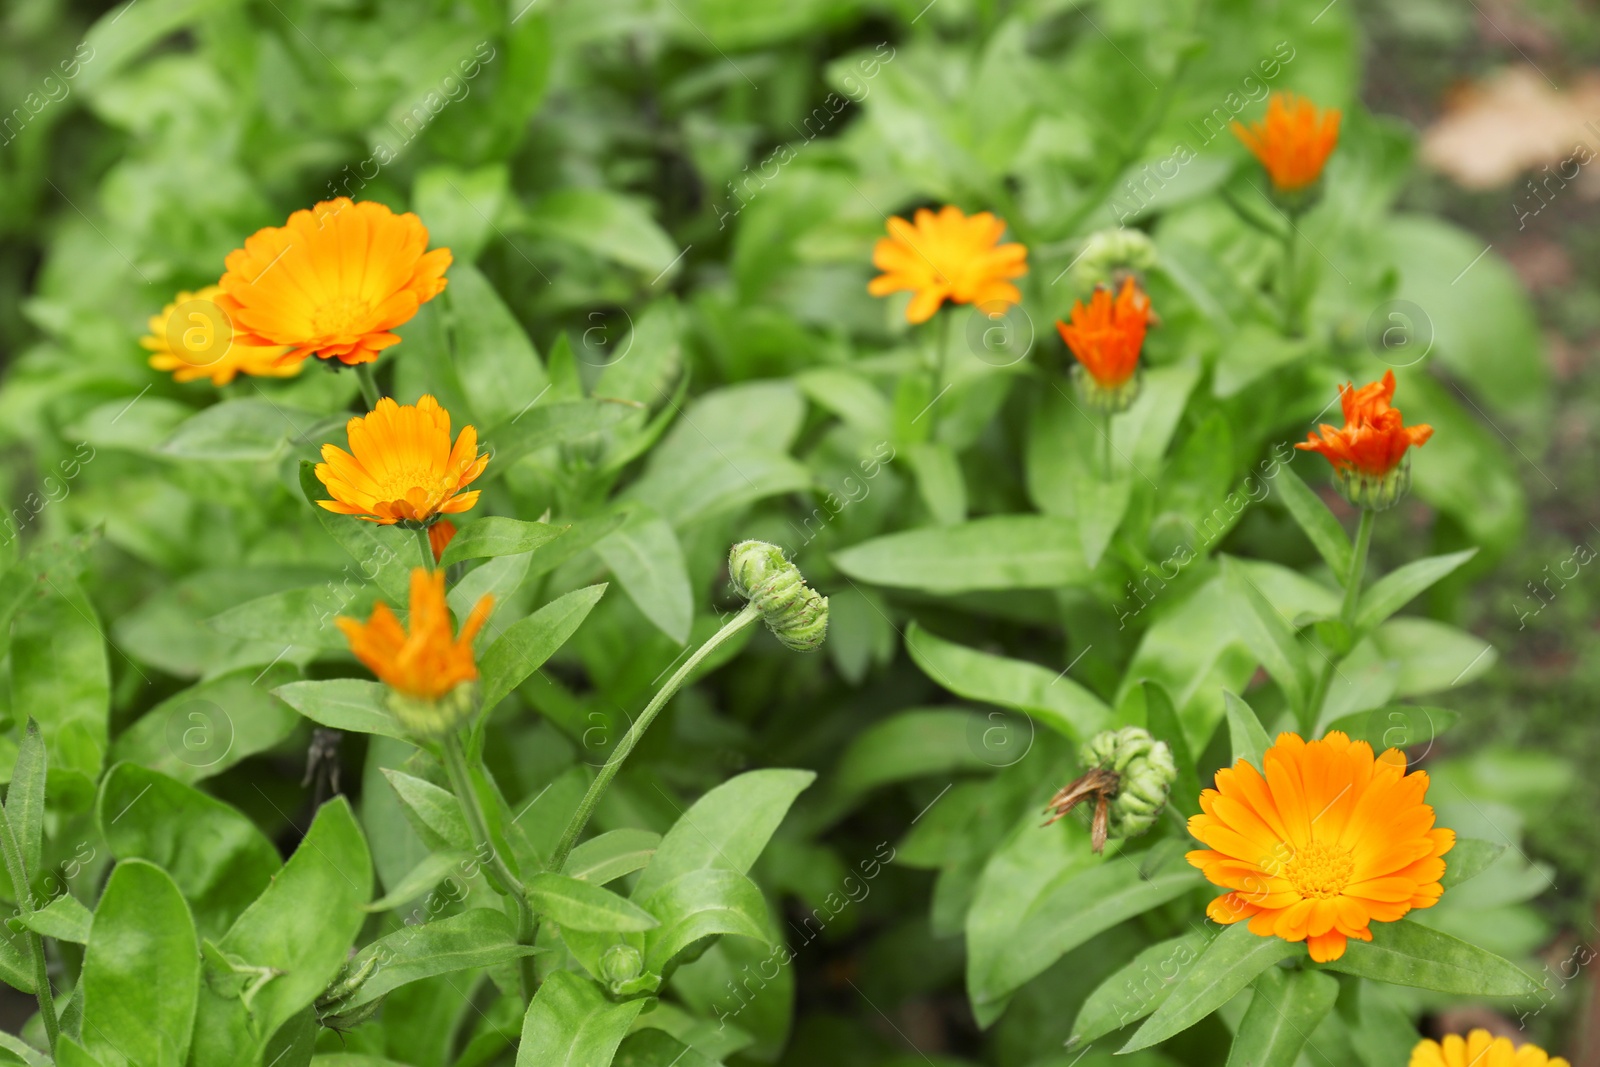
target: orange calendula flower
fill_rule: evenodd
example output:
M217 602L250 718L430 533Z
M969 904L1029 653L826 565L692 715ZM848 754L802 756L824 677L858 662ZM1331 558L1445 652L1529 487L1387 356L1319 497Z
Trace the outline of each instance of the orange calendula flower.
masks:
M1008 280L1026 275L1026 247L1018 243L999 244L1006 224L988 211L968 217L959 209L947 204L937 215L925 208L916 210L913 223L897 216L888 220L889 237L877 240L872 263L885 273L871 280L867 291L877 297L908 290L915 294L906 311L907 320L915 325L929 320L947 299L958 304L976 304L993 314L1021 301L1021 292Z
M227 257L218 303L233 319L240 343L290 348L281 358L286 362L314 355L352 365L373 361L383 349L399 342L392 330L413 318L420 306L446 288L444 273L453 259L448 248L427 252L428 232L414 213L396 215L383 204L338 198L292 214L286 226L263 228Z
M323 462L314 471L334 499L317 502L324 509L385 525L403 522L426 524L441 515L465 512L476 504L480 491L464 489L484 471L490 457L477 454L477 438L474 426L464 426L452 447L449 415L432 395L423 395L416 406L399 405L391 398L383 398L368 416L352 418L347 425L350 453L328 442L322 449Z
M217 387L227 385L239 374L258 376L287 377L299 374L300 362L281 363L278 359L288 350L283 347L257 347L237 342L229 316L215 303L222 290L214 285L192 292L182 292L158 314L148 320L149 335L141 339L141 346L152 352L149 363L154 369L173 372L176 382L189 382L208 377Z
M1337 145L1341 116L1337 109L1318 110L1309 100L1287 93L1274 93L1269 101L1265 120L1248 127L1237 121L1232 124L1232 130L1259 160L1268 173L1276 190L1286 193L1297 192L1315 183L1321 175L1327 159Z
M1057 330L1094 386L1085 396L1096 406L1124 410L1134 397L1137 387L1130 387L1138 368L1141 350L1152 315L1149 298L1130 275L1114 299L1109 289L1097 286L1088 305L1076 300L1070 314L1071 324L1057 321Z
M1430 424L1404 426L1401 412L1392 406L1397 381L1391 369L1382 380L1356 388L1351 383L1339 387L1345 425L1340 429L1321 423L1318 434L1308 434L1308 441L1296 444L1296 449L1319 452L1333 465L1341 493L1352 503L1371 510L1382 510L1398 502L1409 486L1409 448L1427 443L1434 431Z
M1307 943L1312 960L1324 962L1342 957L1348 938L1371 941L1369 923L1397 921L1412 909L1430 907L1442 894L1443 855L1455 844L1454 831L1434 828L1434 810L1423 802L1429 778L1422 770L1407 775L1404 753L1392 748L1375 758L1370 746L1333 730L1324 739L1306 742L1293 733L1283 733L1264 755L1262 772L1243 759L1216 773L1216 788L1201 792L1202 813L1189 819L1189 832L1209 848L1189 852L1186 858L1214 884L1230 890L1209 904L1207 916L1220 923L1248 922L1251 933Z
M1410 1067L1569 1067L1568 1061L1560 1057L1552 1057L1534 1045L1526 1044L1516 1049L1507 1037L1494 1038L1486 1029L1475 1029L1464 1038L1458 1035L1447 1035L1442 1041L1424 1040L1415 1046L1409 1061Z
M344 616L334 620L346 637L355 656L392 690L389 705L409 731L420 736L440 736L470 715L476 696L470 684L479 678L472 647L473 639L488 619L493 607L493 595L484 595L471 610L458 635L453 635L446 597L444 572L416 568L411 573L409 618L404 628L387 604L379 602L366 624Z

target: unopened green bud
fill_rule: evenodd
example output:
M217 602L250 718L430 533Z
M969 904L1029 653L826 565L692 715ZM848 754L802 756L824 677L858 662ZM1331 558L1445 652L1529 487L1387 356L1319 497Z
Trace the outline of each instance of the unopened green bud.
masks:
M1148 271L1159 262L1154 242L1144 232L1131 228L1120 228L1096 232L1089 236L1072 270L1074 282L1079 289L1087 290L1114 279L1119 273Z
M639 976L643 968L643 960L639 951L628 944L614 944L602 955L600 963L603 977L608 983L619 983L626 982Z
M1097 413L1119 414L1130 408L1140 393L1142 382L1142 371L1137 369L1122 382L1111 386L1104 385L1080 363L1074 363L1071 368L1071 378L1076 394L1084 406Z
M768 627L783 644L796 651L813 651L821 646L826 636L828 621L828 600L807 586L797 567L787 560L779 547L765 542L751 540L735 544L730 551L729 561L730 577L736 593L757 609Z
M1411 482L1411 458L1408 451L1389 471L1381 475L1364 472L1349 465L1335 469L1335 483L1342 496L1357 507L1376 512L1387 510L1401 501L1408 493Z
M446 735L468 720L478 708L478 685L472 681L456 686L443 696L435 700L412 695L390 688L387 699L387 705L408 733L420 739L436 739Z
M1080 756L1084 764L1115 773L1119 778L1109 806L1108 838L1124 838L1142 835L1153 826L1167 802L1170 789L1177 776L1177 766L1166 742L1156 740L1143 728L1130 726L1114 731L1102 731L1082 746Z

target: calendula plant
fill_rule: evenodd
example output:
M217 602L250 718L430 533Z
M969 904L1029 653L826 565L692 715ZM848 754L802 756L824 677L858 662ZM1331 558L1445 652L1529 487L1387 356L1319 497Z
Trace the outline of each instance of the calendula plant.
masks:
M1467 583L1518 548L1527 507L1498 421L1539 408L1546 391L1530 307L1494 250L1403 202L1413 135L1357 102L1355 14L1252 2L829 4L171 3L143 0L93 18L50 2L0 37L9 68L64 86L0 147L0 226L28 252L0 255L0 333L12 353L0 391L8 516L0 557L4 721L0 973L27 1023L0 1037L0 1062L67 1067L783 1067L1335 1064L1429 1067L1563 1066L1535 957L1555 933L1536 905L1549 869L1525 854L1515 790L1454 747L1455 691L1492 669L1496 650L1456 624ZM1524 1013L1528 1041L1435 1027L1460 1002Z

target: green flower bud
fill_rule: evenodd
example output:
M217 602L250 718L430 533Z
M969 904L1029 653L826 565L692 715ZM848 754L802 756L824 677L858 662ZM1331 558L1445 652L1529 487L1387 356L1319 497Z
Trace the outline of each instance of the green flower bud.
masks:
M643 960L639 951L628 944L614 944L602 956L600 962L603 978L609 983L624 983L639 976L643 968Z
M1127 410L1134 402L1140 393L1142 381L1142 369L1138 369L1124 381L1117 385L1108 387L1099 381L1080 363L1073 363L1070 373L1074 390L1081 402L1092 411L1100 413L1118 414Z
M468 720L478 708L478 685L472 681L457 686L436 700L410 695L393 688L389 688L386 704L408 733L420 739L436 739L446 735Z
M1134 228L1119 228L1090 234L1072 270L1074 281L1078 288L1088 290L1113 278L1120 272L1141 272L1153 268L1158 262L1158 255L1154 244L1146 234Z
M1081 747L1079 756L1085 764L1115 774L1118 780L1109 804L1107 837L1126 838L1144 834L1154 825L1167 801L1170 789L1177 776L1177 768L1169 747L1163 742L1155 740L1144 728L1129 726L1119 730L1100 732Z
M787 560L779 546L753 540L736 543L729 553L730 576L735 591L759 611L768 627L783 644L796 651L813 651L821 646L826 636L828 621L828 600L807 586L797 567Z
M1341 495L1354 506L1376 512L1387 510L1401 501L1408 493L1411 482L1411 458L1408 451L1386 474L1378 475L1364 472L1352 466L1335 469L1335 483Z

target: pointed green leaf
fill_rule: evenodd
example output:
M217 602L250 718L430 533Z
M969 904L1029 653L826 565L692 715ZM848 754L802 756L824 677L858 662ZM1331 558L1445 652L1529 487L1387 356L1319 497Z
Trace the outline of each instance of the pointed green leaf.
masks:
M1463 565L1477 553L1476 547L1459 552L1426 558L1406 564L1375 582L1361 597L1355 625L1358 634L1368 633L1421 593Z
M451 540L439 562L442 567L467 559L516 555L538 548L563 535L571 529L570 525L554 525L542 522L531 522L495 516L485 516L462 526Z
M617 424L637 412L639 407L627 403L595 399L546 403L529 407L484 434L484 443L492 457L484 476L491 479L502 475L519 459L541 449L560 444L574 443Z
M1225 691L1224 696L1233 760L1246 759L1260 771L1263 767L1264 754L1273 742L1266 732L1254 710L1239 696Z
M1343 582L1349 571L1352 555L1351 543L1342 526L1327 506L1294 470L1285 468L1281 472L1276 483L1280 499L1292 517L1331 569L1336 580Z
M1455 844L1445 856L1446 870L1440 880L1443 887L1447 889L1465 882L1481 873L1504 853L1506 845L1470 838L1457 838Z
M472 854L465 851L437 851L430 854L399 880L393 889L382 897L364 906L367 912L380 912L394 909L432 890L448 877L459 876L473 868Z
M1251 934L1247 922L1238 922L1225 929L1189 967L1165 1001L1146 1021L1119 1052L1126 1053L1153 1046L1192 1026L1224 1004L1267 969L1286 959L1306 955L1305 945L1274 937Z
M410 570L424 565L420 547L414 533L394 526L380 527L352 516L336 514L321 507L317 501L330 499L327 489L315 475L315 465L308 460L300 463L300 483L303 494L323 527L357 564L363 577L369 574L392 606L409 604Z
M93 913L69 893L62 893L40 909L28 914L20 915L14 920L18 925L50 938L76 944L87 944Z
M681 644L686 640L693 616L692 592L684 554L672 526L649 508L639 508L632 513L621 527L595 545L595 550L645 617L670 638Z
M634 932L652 929L660 924L654 916L629 900L590 882L560 874L541 871L526 882L527 896L535 911L546 916L564 928L593 932L619 931Z
M569 971L555 971L544 980L525 1015L515 1067L610 1067L617 1049L646 1002L640 999L613 1004L596 984Z
M451 792L423 779L395 770L385 768L382 772L398 795L413 827L434 850L477 851L458 798Z
M607 589L606 583L600 583L567 593L546 605L532 615L509 626L481 656L479 666L482 682L482 708L491 709L553 655L572 636Z
M645 934L645 968L650 973L661 974L672 959L685 949L705 938L725 934L751 938L766 943L769 920L767 904L759 888L747 876L732 870L709 867L688 872L659 887L641 901L643 908L659 920L659 926Z
M603 885L648 864L660 845L661 835L645 830L633 828L622 828L601 834L576 846L569 855L562 873L595 885Z
M834 553L833 562L848 576L870 584L950 594L981 590L1042 589L1083 585L1089 577L1073 520L1041 515L999 515L974 519L952 526L930 527L879 536Z
M1497 955L1420 924L1403 920L1395 922L1371 924L1372 942L1350 940L1342 957L1322 965L1327 969L1398 985L1413 986L1457 995L1513 997L1534 995L1540 988L1521 968Z
M1153 737L1169 746L1179 772L1170 791L1169 803L1186 816L1200 813L1198 799L1201 787L1183 728L1175 707L1165 687L1152 679L1142 682L1146 713L1146 725Z
M442 919L402 927L364 947L346 966L344 974L357 975L370 964L375 969L349 996L338 1001L336 1010L344 1015L405 985L436 975L503 964L534 953L534 946L517 944L511 918L499 908L476 907Z
M1286 972L1277 968L1268 968L1254 981L1254 996L1235 1036L1227 1061L1228 1067L1292 1067L1309 1037L1333 1006L1339 991L1339 982L1331 976L1315 971Z
M1163 1004L1187 969L1205 949L1217 934L1213 929L1195 928L1180 936L1163 941L1144 949L1132 960L1103 981L1085 1001L1074 1022L1068 1046L1075 1049L1089 1045L1106 1035L1149 1015Z
M271 690L273 695L315 723L333 729L379 735L406 741L412 739L387 704L388 689L380 682L342 678L325 680L291 682Z
M27 721L5 798L5 810L20 849L24 869L31 878L40 871L48 759L42 733L36 721L30 716Z
M1244 643L1283 691L1292 707L1299 709L1310 699L1312 684L1309 668L1295 633L1289 623L1264 595L1240 563L1231 557L1223 556L1222 561L1224 584L1233 602L1236 627Z

